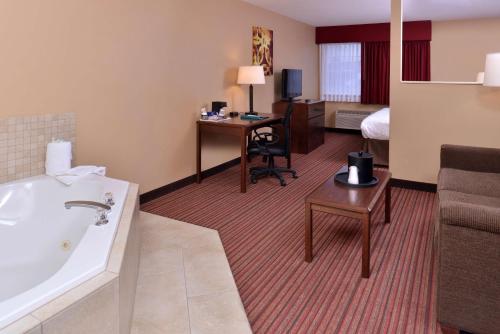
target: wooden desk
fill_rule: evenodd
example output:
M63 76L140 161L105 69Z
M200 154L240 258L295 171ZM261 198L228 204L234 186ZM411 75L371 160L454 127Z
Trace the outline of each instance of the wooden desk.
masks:
M391 195L391 190L389 182L391 177L391 172L380 170L375 170L373 175L379 178L379 183L375 186L367 188L351 188L345 185L335 182L334 175L305 198L305 261L312 262L313 254L313 240L312 235L313 211L319 211L358 219L362 221L362 236L363 240L362 253L362 278L369 278L370 272L370 235L371 213L377 203L385 192L385 222L390 223Z
M231 135L240 137L241 155L241 161L240 166L241 170L240 189L242 193L246 193L247 177L247 136L250 140L251 132L255 129L279 123L283 117L279 115L269 114L258 114L261 116L267 116L268 118L264 120L254 121L241 120L239 117L231 118L224 121L211 121L197 120L197 149L196 153L197 173L197 183L201 183L202 179L201 166L201 141L204 133L210 133Z

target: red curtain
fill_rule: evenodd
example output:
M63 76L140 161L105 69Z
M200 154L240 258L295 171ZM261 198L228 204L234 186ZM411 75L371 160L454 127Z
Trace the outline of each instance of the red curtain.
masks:
M402 71L402 77L403 81L431 81L431 68L430 41L403 41L403 48Z
M382 41L390 41L390 23L378 23L374 24L347 25L339 26L334 26L316 27L316 44L337 43L367 42ZM432 21L411 21L403 23L403 40L406 41L428 41L432 40Z
M376 104L389 105L390 79L390 42L365 42L362 46L362 74L361 103L366 104ZM431 68L430 41L403 41L402 77L404 81L431 81Z
M362 44L362 61L361 59L362 73L361 103L366 104L376 104L389 105L390 77L390 42L367 42Z

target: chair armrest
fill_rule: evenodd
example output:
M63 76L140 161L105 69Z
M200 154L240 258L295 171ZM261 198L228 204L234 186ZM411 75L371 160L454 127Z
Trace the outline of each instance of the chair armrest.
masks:
M259 132L257 131L260 130L265 129L269 129L274 132L276 132L278 131L278 127L277 129L276 125L266 125L255 129L252 131L255 137L258 137Z
M259 147L260 145L259 144L269 145L273 145L279 142L279 137L277 134L268 132L257 132L256 130L255 134L257 135L253 139L257 138L258 139L253 141L258 145Z
M439 211L440 221L443 224L465 227L472 229L484 231L497 234L500 234L500 208L480 205L453 201L444 201L440 203Z
M490 173L500 173L500 149L475 147L452 145L442 145L441 150L441 168L449 168Z

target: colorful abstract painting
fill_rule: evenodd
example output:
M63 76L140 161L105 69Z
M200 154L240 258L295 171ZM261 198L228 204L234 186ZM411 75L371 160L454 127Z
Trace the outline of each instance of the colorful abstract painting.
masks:
M252 65L260 65L264 67L264 72L266 76L273 75L273 31L262 27L253 27L252 58Z

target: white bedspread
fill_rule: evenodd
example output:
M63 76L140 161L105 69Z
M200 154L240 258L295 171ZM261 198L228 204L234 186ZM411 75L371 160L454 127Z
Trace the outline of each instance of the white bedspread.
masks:
M383 108L364 119L361 124L361 129L363 137L366 138L380 140L389 140L390 118L390 108Z

